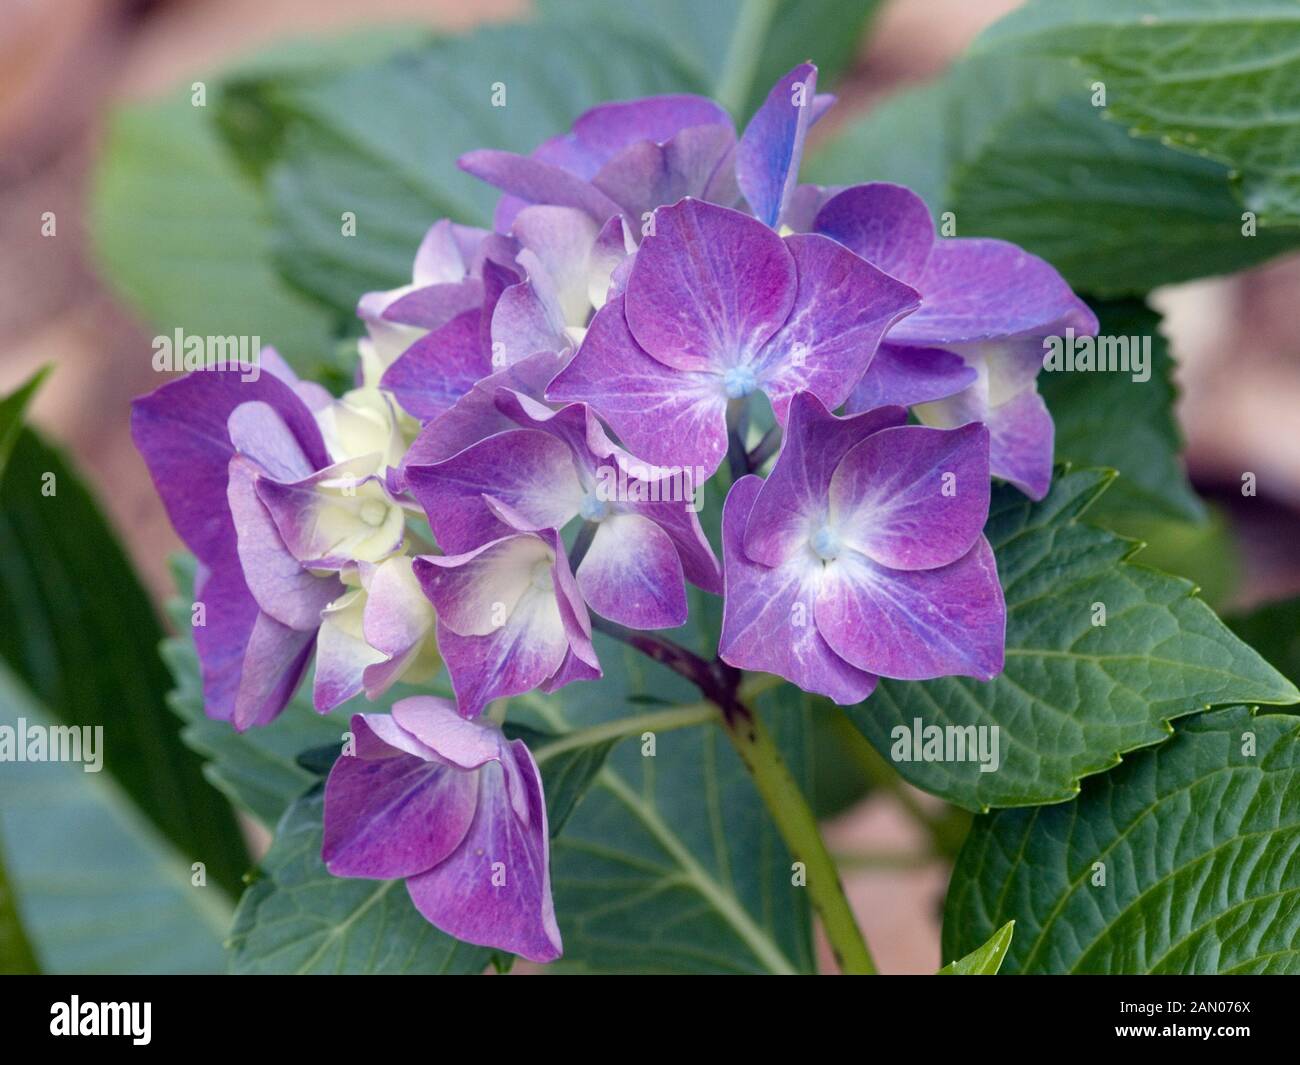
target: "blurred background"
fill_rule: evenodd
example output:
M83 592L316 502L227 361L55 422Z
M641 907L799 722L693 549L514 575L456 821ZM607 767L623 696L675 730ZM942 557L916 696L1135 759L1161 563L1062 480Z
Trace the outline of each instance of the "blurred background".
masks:
M165 558L179 547L128 434L128 402L159 384L150 364L152 328L138 321L101 272L87 234L89 192L112 107L161 97L287 36L336 32L361 24L423 25L455 33L485 21L516 19L529 8L520 0L0 0L0 394L7 394L44 363L56 367L32 406L31 421L81 469L157 603L174 593ZM1300 257L1291 255L1239 274L1160 289L1152 296L1177 365L1178 410L1192 483L1212 506L1208 522L1125 529L1152 542L1146 560L1196 579L1217 608L1231 610L1300 594ZM846 882L881 967L886 972L932 972L939 966L939 911L947 874L915 816L879 790L834 819L827 831L832 848L845 855ZM886 0L880 7L839 90L841 102L827 128L941 72L984 27L1017 5L1009 0ZM939 804L909 791L903 797L943 831ZM1245 470L1258 475L1260 497L1243 500L1239 486ZM57 239L41 237L44 212L57 216Z

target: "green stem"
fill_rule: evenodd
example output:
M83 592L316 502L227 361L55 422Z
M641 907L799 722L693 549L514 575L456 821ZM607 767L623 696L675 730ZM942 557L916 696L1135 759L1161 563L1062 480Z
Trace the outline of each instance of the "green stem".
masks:
M631 630L594 616L593 627L631 646L689 679L718 710L718 719L754 779L757 788L791 855L804 866L809 894L839 965L845 974L874 974L877 969L847 900L835 866L821 836L815 816L786 765L778 747L754 711L740 699L743 690L752 696L774 678L755 677L746 683L741 672L718 658L709 662L662 634Z
M747 103L763 50L762 45L777 10L777 0L742 0L741 8L728 47L721 74L715 88L715 98L737 119L746 118L741 112Z
M807 888L835 957L845 974L873 974L877 972L873 959L847 900L835 865L821 836L815 816L785 763L775 742L755 712L744 714L722 714L722 724L752 776L763 800L793 858L805 866Z
M590 547L598 530L598 523L588 520L583 522L578 532L573 545L569 552L568 559L571 572L576 573L582 561Z
M539 765L564 752L643 733L648 731L657 733L704 723L717 717L717 707L710 701L702 701L614 720L602 724L570 732L550 742L538 746L533 752L534 758Z

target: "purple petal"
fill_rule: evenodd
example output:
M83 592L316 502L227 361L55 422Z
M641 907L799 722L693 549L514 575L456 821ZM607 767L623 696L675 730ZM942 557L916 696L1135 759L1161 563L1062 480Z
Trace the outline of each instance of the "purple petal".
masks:
M567 353L573 345L564 330L565 324L557 305L548 302L533 283L525 281L506 288L494 309L491 326L491 341L494 367L503 367L539 352Z
M688 611L681 563L676 549L667 534L648 518L629 513L613 514L601 522L587 553L578 567L576 579L583 598L596 613L620 624L637 629L673 628L686 622Z
M417 557L412 566L425 593L433 603L442 628L464 636L486 636L500 629L503 617L508 616L532 589L534 576L551 562L551 554L542 536L525 533L505 536L460 554Z
M815 231L835 240L879 269L913 287L918 287L935 241L935 230L928 208L918 196L905 187L887 183L870 183L849 188L830 199L818 212L814 224Z
M812 232L815 228L816 216L823 206L843 190L843 186L823 186L808 184L801 184L796 186L787 201L783 214L782 224L795 233L803 233Z
M824 521L828 510L830 485L835 468L851 448L880 430L904 424L908 415L902 408L888 407L852 417L836 418L812 392L799 392L793 397L783 443L775 465L759 491L743 538L748 558L772 567L779 565L803 546L818 524Z
M232 411L227 424L228 436L235 451L253 461L262 471L274 478L285 480L295 480L309 475L314 470L292 432L275 408L261 400L241 404Z
M214 572L199 562L195 581L194 602L203 604L205 624L193 627L195 643L201 667L205 715L213 719L229 721L234 717L236 696L245 649L260 611L236 562Z
M488 232L479 228L457 224L443 218L430 227L417 250L413 268L413 282L419 287L460 281L470 273Z
M321 578L309 572L285 545L271 514L259 497L259 486L267 484L255 462L238 454L229 462L228 501L233 517L240 566L249 590L261 609L284 625L305 632L314 632L320 622L320 612L342 593L343 587L335 577Z
M753 370L771 401L776 418L783 424L791 395L801 388L814 392L831 410L843 404L867 368L885 332L918 304L918 294L827 238L810 233L785 239L799 270L797 296L787 322L758 357Z
M562 367L562 360L554 353L540 352L482 379L447 411L426 424L402 461L402 471L411 466L435 464L496 433L515 428L517 423L499 410L496 401L497 390L504 388L538 399Z
M514 153L491 149L481 149L462 155L458 161L460 168L494 186L531 204L547 204L578 209L584 212L598 225L603 225L607 218L620 213L619 206L585 180L558 166Z
M492 371L489 357L482 348L480 338L480 311L476 309L459 315L415 342L384 373L380 385L392 393L403 409L416 418L427 420L445 412L479 380Z
M430 696L415 696L395 702L392 709L393 719L405 732L442 759L463 770L473 770L502 757L505 740L500 730L495 725L468 721L459 715L450 701Z
M727 451L726 397L717 374L677 371L646 354L634 341L623 316L623 299L612 299L593 319L583 343L575 357L547 388L547 400L588 402L621 439L622 443L639 457L662 466L700 466L711 476L721 462Z
M437 543L445 552L458 553L509 533L484 502L484 494L500 502L527 521L532 529L560 528L578 512L584 493L569 446L547 433L527 428L496 434L433 466L407 466L406 482L428 516Z
M561 670L570 649L595 667L595 653L591 648L589 622L577 596L558 535L549 530L540 534L527 533L506 537L459 556L421 556L414 564L415 574L438 612L437 639L463 716L476 717L490 700L534 689Z
M463 636L455 633L439 619L436 629L439 649L448 669L460 712L467 717L476 717L495 699L524 693L539 687L562 667L568 648L562 623L552 598L545 603L531 598L526 605L515 610L500 628L487 635Z
M886 405L910 406L948 397L964 390L976 381L979 373L958 355L942 349L898 346L886 341L880 345L873 360L847 400L846 408L851 414Z
M707 592L718 595L722 594L722 574L721 567L703 531L698 516L707 477L703 469L681 471L659 480L659 499L634 500L628 504L629 509L650 519L667 534L677 551L686 579Z
M931 569L951 564L971 550L984 525L989 509L989 433L983 425L973 424L954 431L907 425L883 430L850 449L836 468L830 484L830 525L841 544L893 569Z
M483 299L483 282L477 279L467 279L456 283L431 285L412 290L388 303L381 315L383 321L429 329L439 328L458 315L481 306Z
M391 658L402 655L426 638L433 626L434 612L413 574L412 560L404 555L386 560L369 571L369 578L365 579L366 598L362 621L362 631L367 644Z
M992 551L982 536L968 554L950 565L936 569L907 571L888 569L852 551L844 551L827 567L815 607L816 627L836 653L861 669L896 679L919 680L959 674L988 681L1002 670L1005 638L1005 606Z
M990 434L990 469L992 474L1010 482L1032 499L1041 500L1046 496L1051 483L1054 442L1054 424L1042 398L1036 391L1028 390L990 411L988 422Z
M723 543L726 583L723 626L719 647L720 657L737 668L776 673L807 691L822 694L845 706L861 702L874 690L876 678L841 659L820 635L814 620L814 607L821 565L800 555L779 566L769 567L749 560L741 541L762 481L755 477L745 477L731 487L723 512Z
M1038 342L1030 340L983 346L993 351L980 365L978 382L951 397L916 406L916 414L923 423L945 428L964 425L974 421L983 421L990 431L990 472L1010 482L1034 499L1044 498L1050 485L1053 460L1054 426L1045 404L1035 389L1032 375L1039 365L1032 361Z
M266 478L256 480L256 493L274 522L283 544L294 557L311 569L339 568L354 560L377 562L399 549L405 537L405 518L400 506L387 495L381 479L364 473L373 466L369 456L337 463L290 485Z
M802 63L777 81L763 104L751 119L740 140L736 155L736 172L741 191L758 219L774 229L780 221L786 203L796 185L805 136L814 110L817 69L812 63Z
M719 177L731 162L736 140L731 125L711 124L683 129L666 142L641 141L619 152L591 179L594 185L623 207L632 219L641 219L659 207L675 203L684 197L706 198L710 193L718 193L727 186Z
M359 693L365 688L365 676L368 668L385 661L384 653L370 646L364 637L362 620L365 601L364 593L359 589L349 589L324 613L317 638L313 687L313 706L319 712L328 712Z
M305 632L287 627L264 613L259 613L254 623L245 651L236 695L232 722L237 731L269 723L282 711L294 694L310 662L316 635L315 631Z
M669 94L599 105L587 111L574 122L572 141L580 146L592 169L583 176L592 177L602 164L630 145L644 141L664 143L688 127L719 125L731 130L731 120L724 107L705 97L685 94Z
M1078 334L1093 334L1097 329L1095 317L1050 264L1012 244L998 240L953 238L937 241L918 286L923 296L922 307L891 330L890 341L917 345L944 346L1018 335L1047 336L1071 327Z
M390 721L382 715L357 715L351 718L351 729L357 739L357 755L345 754L336 760L325 785L323 860L334 876L388 879L416 875L444 860L460 846L473 820L479 791L478 774L422 758L382 743L370 724ZM362 756L362 748L370 748L369 756Z
M592 248L588 264L587 278L588 298L592 308L599 310L607 302L616 271L624 264L630 254L635 251L635 245L623 219L619 217L610 219L600 231Z
M228 426L231 413L244 402L263 401L280 413L313 469L329 463L320 431L310 410L289 385L272 374L261 374L256 381L240 381L240 370L203 370L170 382L132 403L132 433L175 529L196 556L211 567L235 561L235 535L226 499L228 468L234 449L230 442Z
M757 221L737 211L691 199L656 211L654 233L644 239L632 265L625 295L626 320L632 336L647 353L666 366L688 371L712 369L719 372L748 363L784 322L795 300L796 264L782 239Z
M459 850L429 871L407 879L408 891L417 909L439 929L463 941L498 948L541 963L559 958L562 948L550 890L547 822L539 772L522 741L514 741L504 750L502 759L478 770L479 796L474 819Z
M542 295L545 303L555 308L559 328L585 326L591 307L589 291L589 267L592 251L601 229L583 212L571 208L550 206L530 206L521 211L514 222L513 233L522 246L517 262L525 268L529 279Z

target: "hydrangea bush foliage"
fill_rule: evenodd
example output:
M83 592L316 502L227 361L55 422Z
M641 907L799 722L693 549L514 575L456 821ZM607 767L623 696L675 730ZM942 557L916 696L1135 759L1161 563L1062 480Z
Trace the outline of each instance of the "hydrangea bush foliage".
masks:
M929 858L954 862L943 934L943 973L1292 971L1300 954L1300 874L1285 857L1300 839L1294 718L1258 708L1300 704L1291 662L1269 637L1289 609L1239 624L1273 664L1232 633L1187 580L1150 568L1118 532L1143 516L1200 523L1205 509L1180 469L1167 354L1143 295L1159 284L1240 267L1295 244L1287 185L1249 136L1253 91L1234 92L1242 141L1216 135L1199 158L1191 95L1164 108L1172 32L1210 78L1239 89L1254 67L1225 61L1189 4L1180 31L1106 0L1110 21L1033 3L989 33L943 81L852 122L829 95L867 6L788 0L779 5L712 3L670 42L626 5L541 4L540 19L373 60L306 55L278 72L253 67L226 80L210 126L197 102L159 112L160 137L135 185L108 166L102 241L133 296L152 256L120 254L132 195L146 196L151 226L187 183L227 222L186 243L240 267L167 296L156 316L196 332L269 329L256 360L211 359L134 400L130 431L186 553L178 559L168 663L183 737L108 749L105 765L185 861L203 861L236 908L200 907L216 938L200 944L160 892L153 962L203 969L216 950L233 972L483 972L525 960L585 972L874 973L876 964L819 825L873 787L893 793L924 829ZM113 715L91 645L123 634L143 662L158 631L123 559L83 495L33 504L34 470L66 469L16 422L35 385L0 403L1 532L120 592L78 615L36 571L1 569L0 651L26 692L0 672L0 712ZM1145 379L1061 372L1047 353L1116 339L1155 342ZM16 896L55 867L31 854L42 805L0 779ZM226 805L209 783L274 836L242 884L244 851ZM1163 143L1105 121L1088 78L1109 79L1125 123L1156 121ZM53 968L98 967L38 934L36 955ZM81 689L41 678L44 660L85 662ZM144 705L170 682L155 669L117 701ZM124 840L85 797L87 833ZM1261 230L1240 238L1243 189ZM42 632L83 644L41 651ZM113 143L148 138L125 119ZM917 803L903 782L946 801Z

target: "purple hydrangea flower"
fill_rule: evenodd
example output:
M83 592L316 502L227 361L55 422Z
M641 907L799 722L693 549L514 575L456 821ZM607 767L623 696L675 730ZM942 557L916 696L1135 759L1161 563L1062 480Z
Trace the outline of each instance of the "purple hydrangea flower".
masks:
M541 963L556 959L563 949L551 898L547 819L540 776L532 756L521 740L508 741L494 724L465 721L445 700L416 696L395 703L390 715L354 715L351 725L356 750L338 758L325 785L323 860L335 876L380 879L403 878L414 905L435 927L465 942L501 949Z
M726 110L710 99L688 95L666 95L600 105L579 116L570 132L546 141L528 157L497 150L477 150L460 158L460 167L507 193L499 203L494 224L501 233L510 231L520 211L528 204L548 204L581 210L599 227L614 215L622 215L637 228L643 213L688 195L730 204L738 198L732 166L735 132Z
M922 423L950 428L979 420L989 427L991 442L991 470L1038 500L1045 495L1050 484L1053 454L1053 423L1035 385L1042 364L1045 338L1072 329L1076 335L1096 335L1096 317L1049 264L1014 245L994 239L937 238L928 209L915 194L900 186L877 183L851 187L828 198L817 211L811 229L830 237L921 293L921 307L893 326L847 406L855 412L883 404L913 405Z
M455 555L416 557L413 571L437 611L436 636L439 649L449 671L460 714L468 718L477 717L491 700L540 688L551 692L573 681L600 678L601 670L592 644L590 619L569 567L562 540L553 529L531 530L524 528ZM512 524L513 516L503 507L498 514L506 525Z
M170 382L133 404L132 432L175 528L200 562L194 596L204 612L195 632L208 716L232 722L240 730L270 722L287 704L316 652L315 707L325 712L363 689L374 698L419 660L430 666L437 661L425 638L432 630L432 613L399 554L405 542L405 511L390 491L393 425L367 411L356 396L333 402L321 388L301 382L274 352L264 351L261 375L250 381L240 369L204 370ZM350 454L338 450L357 445L376 450Z
M906 425L902 408L889 407L838 419L810 392L793 397L785 442L769 478L743 477L730 491L723 517L725 600L720 656L735 667L771 672L844 705L859 702L872 692L877 676L917 680L957 674L989 680L1003 668L1005 607L992 552L981 532L989 505L988 432L976 423L953 431Z
M205 370L171 381L133 403L131 431L175 529L199 561L194 600L202 605L202 622L193 629L202 670L206 713L243 729L272 720L289 700L310 660L322 609L344 592L336 575L314 575L289 553L258 490L263 479L288 484L311 478L331 464L313 413L295 389L296 379L278 358L263 351L263 371L256 381L242 379L239 369Z
M520 211L528 204L550 204L582 211L598 226L614 215L621 215L635 232L655 209L689 197L731 208L744 197L756 217L774 228L780 223L795 187L806 132L829 108L835 97L816 94L817 67L804 62L779 79L737 143L731 119L720 105L701 96L667 95L601 105L580 115L569 133L548 140L527 157L504 151L480 150L461 157L460 167L504 191L494 222L499 232L510 232Z
M701 466L711 474L727 452L727 404L758 391L766 393L781 424L792 395L801 388L814 392L831 408L841 405L866 369L885 330L918 304L916 293L828 238L813 234L782 237L761 222L739 212L691 199L655 212L655 233L645 239L634 257L622 297L613 299L596 315L576 356L547 389L548 400L588 402L634 454L657 464Z
M675 627L687 621L687 603L683 579L720 595L722 573L695 515L695 471L650 470L614 446L588 408L576 403L555 412L521 394L501 389L496 404L519 427L492 436L434 466L407 466L407 483L427 513L438 544L447 552L464 551L519 529L559 529L578 516L596 525L596 531L574 574L585 603L602 616L636 629ZM497 515L509 513L510 525Z

